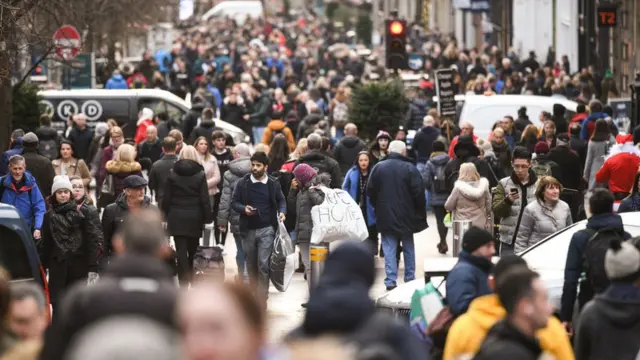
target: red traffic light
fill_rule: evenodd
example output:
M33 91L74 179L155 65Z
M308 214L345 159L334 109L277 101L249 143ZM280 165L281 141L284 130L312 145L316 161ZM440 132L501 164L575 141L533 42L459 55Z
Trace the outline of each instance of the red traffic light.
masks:
M389 26L389 30L391 35L401 35L404 31L404 25L399 21L392 21Z

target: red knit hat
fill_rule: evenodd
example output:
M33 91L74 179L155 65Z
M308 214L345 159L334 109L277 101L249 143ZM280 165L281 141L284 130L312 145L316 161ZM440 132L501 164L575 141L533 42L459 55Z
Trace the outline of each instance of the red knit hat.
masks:
M539 154L547 154L550 150L548 143L545 141L539 141L534 147L534 153Z
M300 185L305 185L313 179L317 175L317 171L313 168L307 164L302 163L296 166L293 171L293 174L297 180L302 184Z

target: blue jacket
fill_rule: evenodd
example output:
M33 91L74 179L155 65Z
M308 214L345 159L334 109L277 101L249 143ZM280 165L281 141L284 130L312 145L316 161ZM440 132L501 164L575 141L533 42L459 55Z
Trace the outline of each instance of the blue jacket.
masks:
M426 162L430 158L432 151L433 146L433 142L440 136L440 130L432 126L428 126L420 129L416 134L412 143L412 148L416 155L416 159L421 163Z
M125 79L120 74L116 74L111 77L107 82L105 86L105 89L128 89L128 85Z
M431 200L431 205L436 206L444 206L449 195L449 192L443 193L439 193L435 192L434 185L434 178L437 173L437 168L446 166L449 160L449 157L447 153L443 152L442 153L438 152L439 153L433 153L430 159L427 161L422 174L424 181L426 189L430 192Z
M452 314L456 317L466 312L470 304L475 298L493 293L492 292L488 280L489 273L493 265L490 260L483 258L474 256L463 250L459 255L459 260L447 276L446 287L446 298Z
M29 172L25 172L25 185L16 191L10 175L4 176L0 185L3 187L0 202L14 206L23 217L30 229L41 229L44 215L46 211L46 205L41 193L33 176Z
M581 229L572 236L567 255L564 276L564 282L561 300L560 321L572 321L574 305L576 300L578 284L583 271L584 261L584 253L587 244L593 233ZM612 213L604 214L595 215L588 219L586 228L597 231L606 228L611 228L618 229L624 233L624 239L630 239L631 235L624 231L622 220L620 216ZM581 284L587 285L586 281Z
M391 153L372 168L368 183L368 192L369 198L375 210L377 230L382 233L388 233L398 235L403 235L417 233L427 228L426 213L426 199L424 195L424 186L422 178L413 161L407 157L396 153Z
M208 90L212 93L215 99L216 104L215 102L216 109L221 109L223 101L221 94L218 88L209 84L207 86Z
M634 202L634 197L640 195L633 195L622 200L622 201L617 211L617 213L621 213L639 211L640 207L637 207Z
M583 140L588 141L589 139L589 134L587 126L589 122L594 122L598 119L602 118L603 119L609 116L605 113L601 112L591 113L583 122L582 121L580 138Z
M347 191L354 200L357 198L359 190L359 183L360 171L357 165L351 168L347 173L342 187L343 190ZM366 200L367 222L367 226L370 227L374 226L376 222L375 212L373 207L369 196L368 195Z

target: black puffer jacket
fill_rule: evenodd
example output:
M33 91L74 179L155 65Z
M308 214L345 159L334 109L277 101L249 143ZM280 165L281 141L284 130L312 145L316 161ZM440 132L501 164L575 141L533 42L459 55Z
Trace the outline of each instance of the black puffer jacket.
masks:
M112 243L112 238L119 230L125 218L129 212L126 196L123 192L115 201L115 202L106 206L102 216L102 226L104 238L103 252L104 256L109 256L113 250ZM142 207L145 208L156 208L151 203L150 198L145 197Z
M417 130L423 127L424 118L427 114L429 109L429 103L427 99L423 98L416 98L411 101L409 109L409 114L408 118L407 127L410 130Z
M192 160L183 159L177 161L169 174L165 187L161 206L166 217L168 233L174 236L180 236L198 238L202 235L204 225L212 222L212 215L205 172L202 165Z
M488 163L483 160L478 158L480 151L473 142L471 136L460 136L458 142L454 148L455 158L449 161L444 170L448 188L450 192L452 192L454 184L457 179L457 174L462 164L467 163L473 163L481 177L486 178L490 184L490 188L496 187L498 180L494 175Z
M296 243L307 243L310 241L313 225L311 214L311 210L313 206L321 204L324 200L325 194L319 189L310 187L320 185L329 186L330 178L327 174L321 174L316 176L313 180L301 188L290 189L287 199L287 208L291 209L295 208L296 220L295 230L296 232Z
M191 137L191 133L196 126L197 126L198 120L202 115L202 113L206 106L204 102L193 103L189 113L185 115L183 122L183 127L182 132L184 138L188 139Z
M514 326L510 324L507 321L503 320L495 324L489 331L478 353L472 358L475 360L538 360L542 352L539 343L535 337L527 336Z
M250 173L251 169L251 162L249 158L240 158L229 162L228 169L223 176L223 184L222 193L219 206L218 217L215 224L222 225L229 222L231 227L230 228L231 233L236 234L240 233L240 214L234 211L231 207L231 198L236 185L239 179Z
M314 128L324 117L320 114L313 113L308 115L304 118L300 124L297 129L296 139L306 138L309 135L314 132Z
M361 139L356 136L349 135L342 138L336 146L333 152L335 160L337 161L340 166L341 173L346 174L356 161L357 154L365 149L366 145Z
M51 195L51 189L55 175L55 172L51 162L48 158L39 154L37 148L29 147L24 147L22 155L25 159L27 169L33 176L42 194L45 198Z
M202 120L200 124L193 130L189 139L187 143L193 145L196 139L200 137L205 137L210 149L212 149L212 134L215 129L215 122L212 120Z
M330 184L330 188L341 188L343 180L340 166L337 161L324 152L317 150L310 150L299 158L296 162L296 166L303 163L315 168L318 174L327 174L331 177Z

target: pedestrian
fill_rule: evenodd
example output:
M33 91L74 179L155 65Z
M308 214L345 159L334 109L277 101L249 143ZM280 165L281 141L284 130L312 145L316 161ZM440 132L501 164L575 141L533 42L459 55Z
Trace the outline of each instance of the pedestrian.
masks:
M142 176L142 169L141 164L135 161L136 155L136 151L134 146L127 144L121 144L117 150L114 159L109 161L105 164L106 176L112 178L104 180L111 182L111 189L106 190L102 189L98 202L100 208L105 207L114 202L120 195L124 189L124 182L127 177L131 175L135 175Z
M622 201L618 209L617 213L631 212L640 211L640 171L637 172L634 180L634 184L631 191L630 195L624 199Z
M571 149L577 153L580 157L580 161L581 169L583 169L586 163L587 151L587 143L580 138L580 123L574 123L570 125L570 132L571 140L570 145Z
M294 151L296 144L294 135L290 128L286 126L285 122L279 119L272 119L267 125L264 131L263 136L260 140L263 144L267 145L271 145L273 141L276 136L281 134L284 136L290 151Z
M170 131L168 136L173 137L176 141L176 152L179 154L182 148L184 143L184 139L183 134L180 130L176 129L174 129Z
M459 156L455 152L456 146L461 137L470 137L475 145L478 138L474 133L474 128L472 124L468 122L460 122L460 131L461 129L460 135L453 138L450 144L448 153L450 158L454 159Z
M34 133L30 132L23 136L23 149L22 156L24 159L27 167L27 171L32 174L42 192L43 197L47 198L51 195L50 190L53 180L56 175L50 159L40 154L39 153L39 139Z
M333 152L333 156L340 166L341 172L342 174L346 174L355 162L357 157L361 151L365 149L366 145L358 136L358 129L356 125L352 123L347 123L344 128L344 135L335 147Z
M58 158L52 161L51 161L55 174L55 175L74 176L79 176L82 180L85 187L88 191L91 181L91 174L84 160L74 157L73 144L67 140L61 140L58 152Z
M512 269L504 275L502 280L496 284L496 292L506 312L505 318L494 325L489 331L479 351L472 359L479 360L489 359L493 360L512 359L533 360L538 359L544 354L539 341L535 336L536 332L546 327L552 312L552 307L548 300L548 294L546 286L537 273L523 266Z
M494 192L492 203L493 216L500 219L500 255L503 256L514 253L515 240L519 230L521 217L527 205L535 200L535 194L538 179L531 168L531 154L525 147L516 147L513 152L512 168L513 168L511 175L500 180Z
M201 156L193 146L187 145L181 151L178 160L168 175L165 185L161 207L166 217L168 233L173 236L176 248L178 275L181 287L187 289L192 278L194 259L205 225L212 222L212 207L210 201L209 190L206 173L201 161Z
M640 149L633 144L631 134L617 136L617 144L612 147L602 166L595 175L595 181L599 184L606 184L613 194L617 203L629 195L634 186L634 182L635 176L640 165Z
M336 189L342 188L341 187L343 180L339 164L322 149L322 138L316 134L312 134L307 137L307 143L309 150L298 159L294 168L303 163L313 167L320 174L326 174L330 176L330 187Z
M415 251L413 234L422 231L428 227L426 220L426 200L424 194L424 184L420 173L411 159L406 156L406 145L400 141L393 141L389 146L389 155L375 166L371 172L367 186L368 193L372 204L375 210L377 227L382 236L382 246L385 256L385 285L389 291L396 287L396 281L398 265L396 257L397 253L397 247L402 244L405 266L404 278L405 283L414 279L415 263Z
M43 222L43 218L46 211L46 204L34 177L28 172L26 172L26 164L24 158L20 155L14 155L9 160L8 166L10 174L0 177L0 203L2 203L14 206L20 214L33 235L33 239L38 243L41 238L41 230Z
M604 119L598 119L601 121L596 121L593 134L588 141L586 160L583 177L588 184L591 190L596 184L596 174L604 164L606 156L609 152L609 150L615 143L615 138L610 134L608 125Z
M580 230L573 234L568 249L565 267L564 280L559 317L569 333L573 333L572 324L574 313L574 306L577 298L580 311L593 298L594 294L602 293L609 285L609 281L605 272L604 260L608 244L616 239L628 239L632 237L624 229L621 217L613 212L614 199L611 193L604 189L595 189L589 200L589 210L591 214L587 221L586 229Z
M19 345L19 339L11 332L9 327L10 325L9 319L11 312L10 303L11 305L11 289L10 284L11 278L9 273L4 268L0 268L0 320L2 321L0 324L0 354L3 358L12 353Z
M436 140L433 144L433 151L430 158L426 163L422 175L424 181L425 187L431 196L430 203L436 219L440 240L437 247L439 253L444 254L448 253L448 246L446 240L448 230L444 223L444 219L446 215L446 211L444 207L449 194L445 177L444 172L445 167L449 160L448 154L446 152L444 141Z
M122 130L119 126L114 126L109 130L108 141L108 145L103 149L100 160L98 170L98 174L96 178L96 199L100 199L102 185L107 176L106 162L116 159L115 158L117 150L124 142L124 135ZM103 208L104 206L98 200L98 208ZM104 140L107 140L106 135Z
M557 178L565 189L580 190L582 179L580 175L581 173L581 164L579 155L574 151L572 150L570 145L571 141L569 134L559 134L557 137L557 145L548 152L548 160L552 161L557 164L560 170L559 172L561 176Z
M127 214L134 213L147 208L156 209L151 203L151 199L145 195L145 189L149 183L141 176L137 175L131 175L124 179L124 192L117 197L115 202L106 206L102 215L102 227L104 236L103 259L103 265L109 262L109 257L115 254L114 241L115 237L121 230L121 226Z
M555 129L558 134L563 133L568 133L568 124L567 120L565 116L566 112L566 108L561 104L557 103L553 105L553 114L551 120L554 124Z
M590 113L585 120L581 123L581 133L580 135L581 139L585 141L590 140L596 131L596 125L597 120L604 120L608 115L603 112L603 107L602 103L598 100L592 100L589 104L589 111ZM607 130L609 130L609 127L607 123Z
M210 142L204 137L202 136L197 138L193 144L199 155L206 176L209 195L209 201L211 206L212 216L212 221L214 214L215 198L218 192L218 185L221 181L221 175L216 158L211 153L209 147ZM203 246L208 246L211 242L211 230L205 226L203 237Z
M504 138L507 143L511 149L514 149L521 138L521 131L517 130L513 117L509 115L505 115L501 122L501 127L504 131Z
M152 110L146 107L140 111L136 125L136 131L134 139L136 146L140 143L145 140L148 126L154 126L154 114Z
M373 165L375 165L381 160L388 155L389 145L392 139L389 133L381 130L376 136L375 142L369 147L369 152L373 161Z
M534 125L529 125L522 131L522 135L519 141L518 145L526 148L529 152L534 153L534 148L538 141L538 128Z
M214 119L215 113L212 108L205 108L202 112L200 120L198 124L193 130L190 135L188 143L193 144L200 137L204 137L210 149L212 146L212 134L215 130L215 123Z
M156 203L161 203L162 201L167 176L174 165L178 158L176 154L176 139L168 136L163 139L162 146L162 151L164 155L158 160L154 162L149 173L148 178L149 188L155 196Z
M440 131L435 125L435 120L432 116L428 115L424 117L423 123L423 127L417 131L417 132L412 143L412 149L420 171L424 168L424 164L430 159L433 148L433 143L441 136Z
M277 134L273 139L268 153L270 161L268 169L268 174L277 177L281 176L281 168L289 158L289 152L290 152L286 137L282 134Z
M10 158L14 155L22 155L23 151L22 137L26 134L22 129L17 129L12 132L9 141L9 146L8 150L4 151L0 160L0 176L6 176L9 172L8 166Z
M46 296L41 285L34 282L19 282L11 284L11 293L10 314L8 319L11 332L17 336L23 342L31 342L36 343L38 347L42 346L45 331L49 324L49 311Z
M91 216L89 208L78 207L72 195L72 184L66 175L60 175L55 178L51 191L52 195L50 199L51 209L44 214L42 229L42 237L40 255L43 268L49 271L49 287L52 309L57 314L63 295L69 287L78 281L84 281L91 285L98 280L98 259L103 239L103 235L101 229L91 222Z
M157 209L132 209L130 214L120 213L118 235L113 242L113 248L118 254L100 276L100 281L89 287L82 283L76 285L71 288L60 307L60 311L47 336L41 356L43 360L63 359L77 335L85 333L90 326L109 318L116 318L123 315L139 317L152 320L169 327L176 328L176 320L175 305L178 293L172 274L164 259L170 250L162 224L161 215ZM132 184L140 184L141 177L133 176L128 181ZM105 218L114 208L114 204L105 209Z
M511 157L512 149L506 140L504 131L501 127L497 127L493 132L493 136L490 142L492 150L496 157L499 171L496 175L499 179L509 175L512 171L511 164Z
M558 165L558 164L550 160L548 155L550 151L550 147L546 141L538 141L534 147L534 157L532 163L532 168L538 178L541 178L547 176L551 176L557 179L562 177L562 169Z
M368 237L367 239L371 246L374 256L378 255L378 232L376 226L376 218L373 206L367 190L367 185L372 168L370 156L367 151L361 151L357 156L355 164L346 174L342 189L347 191L350 195L360 207L368 230Z
M537 141L543 141L547 143L550 149L556 146L556 141L557 129L555 123L551 120L544 121L542 134Z
M304 138L299 140L295 150L291 153L288 160L282 165L281 170L283 171L292 172L296 164L298 159L308 151L308 143L306 138Z
M364 349L384 351L384 359L425 359L429 350L409 331L408 327L390 316L377 312L369 294L375 279L375 262L367 245L360 242L346 241L328 255L325 265L325 269L320 276L317 286L311 294L302 324L286 336L285 344L304 339L312 339L331 334L339 334L339 340L349 344L351 348L359 354Z
M493 150L491 142L483 139L478 139L477 144L480 151L480 154L479 158L484 161L489 165L490 172L495 179L499 179L503 177L503 173L501 169L500 164L496 155Z
M256 360L263 359L265 341L266 335L267 317L260 304L247 288L236 284L224 283L202 282L181 295L176 310L180 328L184 358L185 360L216 359ZM208 324L219 324L220 328L214 333L208 330Z
M455 183L453 190L447 199L444 205L445 209L453 214L451 217L452 221L470 221L472 226L489 231L493 228L493 224L491 210L491 194L488 179L480 177L473 163L466 163L461 165L458 179Z
M89 218L91 222L93 220L92 226L99 229L102 231L100 216L91 198L87 194L86 189L81 178L77 176L71 176L69 179L72 185L72 196L75 201L78 208L82 207L86 207L91 210ZM102 249L102 244L101 245L101 251Z
M279 221L284 221L286 217L286 200L283 195L278 181L271 178L266 174L268 163L268 156L262 152L256 152L251 157L251 172L237 181L231 200L231 208L240 214L240 231L247 234L243 241L243 246L251 287L255 290L255 294L265 309L266 307L269 284L269 259L271 255L275 233Z
M77 114L72 117L73 124L72 128L67 138L69 140L74 144L75 154L78 159L82 159L86 162L90 162L89 154L89 150L94 137L93 132L87 125L87 117L83 114Z
M110 140L109 136L109 132L111 127L107 122L101 122L97 123L94 129L94 136L90 147L89 152L90 163L87 163L91 171L92 177L97 177L98 169L104 148L108 146ZM116 120L110 119L111 120L115 121Z
M268 93L260 83L261 82L253 82L251 92L252 102L251 113L243 115L244 120L249 122L252 126L253 139L255 144L261 142L266 127L269 121L269 112L271 105Z
M162 145L160 140L158 137L158 133L157 129L154 125L150 125L146 127L145 139L137 145L137 159L142 163L143 160L149 164L147 170L150 170L151 165L160 159L162 155Z
M520 257L513 255L508 255L500 259L493 268L489 277L489 286L495 293L478 297L471 302L467 312L459 316L452 324L447 335L446 344L444 349L443 360L453 360L467 356L471 357L477 353L488 331L499 321L505 317L506 312L495 292L497 283L501 282L506 274L511 270L520 267L527 267L526 261ZM535 336L540 342L541 348L552 355L558 360L574 360L572 347L566 332L560 321L554 317L550 317L547 326L536 332Z
M246 273L245 268L245 256L243 248L243 240L246 235L240 226L240 214L231 208L231 201L237 181L251 173L250 148L245 144L239 144L233 149L234 160L228 163L228 170L224 172L223 179L223 185L218 202L218 208L216 222L217 227L220 234L220 240L223 245L224 241L229 230L233 235L236 245L236 262L238 269L238 279L242 279L242 275Z
M217 130L212 133L213 148L212 152L216 159L221 178L221 179L218 183L218 191L215 196L213 206L214 234L215 244L225 246L225 243L227 235L227 231L220 231L220 225L224 225L226 230L228 230L228 221L223 224L218 224L217 221L223 188L223 182L224 176L228 169L230 164L234 159L234 154L232 150L226 146L226 135L221 131Z
M56 129L51 126L51 117L45 114L40 116L40 126L34 131L39 140L39 153L44 156L51 160L55 159L58 155L56 152L59 146L61 139Z
M465 163L473 163L480 176L488 180L490 187L494 187L497 181L489 165L486 161L479 159L480 154L480 150L476 145L472 137L468 135L460 135L454 148L455 157L449 161L445 167L445 178L447 182L447 187L450 193L452 192L456 181L459 175L461 165Z
M602 359L606 358L625 359L635 359L640 350L640 315L640 237L627 241L613 240L604 258L604 265L607 276L612 283L602 294L596 295L594 299L586 305L580 316L574 346L577 359Z

